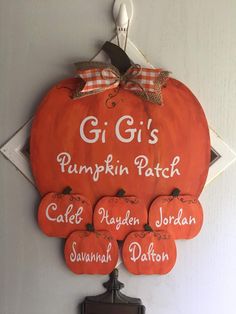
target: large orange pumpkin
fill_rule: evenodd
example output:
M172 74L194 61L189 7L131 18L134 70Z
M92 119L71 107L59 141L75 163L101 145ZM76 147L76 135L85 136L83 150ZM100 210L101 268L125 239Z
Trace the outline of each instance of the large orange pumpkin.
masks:
M132 273L137 275L144 274L165 274L171 271L175 264L176 260L176 248L175 243L168 232L164 231L153 231L149 226L145 226L147 231L131 232L127 237L124 242L123 246L122 253L124 264L128 271Z
M202 226L203 220L203 212L202 207L200 203L196 197L191 195L181 195L179 189L174 189L171 196L160 196L155 199L152 204L150 208L149 215L149 223L151 227L155 230L159 229L168 231L174 239L190 239L196 236L200 231Z
M94 231L90 225L88 225L88 231L75 231L67 238L64 251L66 263L69 269L73 272L77 274L110 274L115 267L117 263L118 257L118 246L116 241L111 235L108 231Z
M83 195L71 193L71 188L67 186L62 193L56 193L52 192L45 195L41 200L38 211L38 223L41 229L46 235L56 237L61 237L65 238L72 232L76 230L85 230L87 224L92 222L92 208L90 202Z
M92 204L105 195L113 195L121 187L144 201L148 206L157 194L168 195L177 186L186 194L199 195L204 185L208 171L210 156L210 149L208 128L204 113L198 101L187 87L180 82L172 78L168 79L166 87L162 89L163 105L153 104L120 87L118 92L114 89L77 99L72 99L72 94L78 83L78 78L63 80L51 89L40 105L33 122L30 145L32 169L36 184L42 196L51 191L61 191L65 185L70 185L74 191L79 191L91 200ZM110 106L107 101L111 98L111 94L115 95Z
M109 231L115 239L119 240L123 240L129 232L134 231L143 230L143 226L147 223L147 210L143 202L134 196L126 196L125 191L121 189L118 192L115 197L109 196L104 197L98 201L94 210L93 221L95 229L102 230L104 229Z

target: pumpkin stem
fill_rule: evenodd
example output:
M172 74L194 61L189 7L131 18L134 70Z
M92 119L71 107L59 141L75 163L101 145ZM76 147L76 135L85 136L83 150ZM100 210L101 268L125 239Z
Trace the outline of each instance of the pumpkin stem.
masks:
M93 224L89 224L89 223L86 225L87 231L94 232L95 230Z
M153 230L149 224L145 224L144 227L145 231L153 231Z
M174 197L178 197L180 193L180 190L177 188L176 188L172 191L171 195Z
M117 197L123 197L125 194L126 193L124 189L119 189L117 193L116 194Z
M67 186L67 188L66 186L62 192L62 194L70 194L72 190L73 189L69 186Z

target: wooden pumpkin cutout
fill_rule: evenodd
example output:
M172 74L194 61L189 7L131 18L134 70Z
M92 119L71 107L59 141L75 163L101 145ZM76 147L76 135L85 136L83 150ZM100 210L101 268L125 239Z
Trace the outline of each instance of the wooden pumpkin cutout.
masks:
M41 229L46 235L56 237L60 237L65 238L72 232L76 230L86 230L86 225L92 222L92 208L90 203L88 199L81 195L77 194L71 193L71 188L67 186L62 193L49 193L44 196L41 201L39 206L38 213L38 223Z
M128 271L132 273L137 275L144 274L148 275L151 274L165 274L171 271L175 264L176 260L176 248L175 243L171 236L168 232L159 230L160 231L153 231L149 225L145 225L145 230L147 231L132 232L128 235L124 242L122 250L123 262Z
M143 230L143 226L147 223L147 210L143 202L134 196L125 196L125 191L121 189L115 196L107 196L100 199L96 205L94 212L93 220L95 229L102 230L108 230L116 240L123 240L129 232L134 231Z
M117 242L111 235L108 231L94 231L93 227L90 223L88 226L88 231L76 231L71 234L66 241L65 246L64 252L66 264L71 271L77 274L110 274L115 267L117 263L118 257L118 247Z
M153 230L157 230L159 229L168 231L174 239L190 239L194 237L199 233L203 223L203 212L202 207L200 203L196 197L189 195L180 195L180 189L174 189L171 196L160 196L155 199L151 205L149 213L149 223Z
M60 191L68 184L74 189L78 189L95 204L104 195L114 195L120 187L143 200L147 207L157 194L168 195L177 185L188 194L199 195L205 183L209 166L210 156L210 146L207 122L200 104L188 88L177 80L170 78L162 89L163 105L153 104L126 90L121 86L117 89L113 89L77 99L73 99L72 95L78 85L78 78L72 78L60 82L51 89L40 105L34 118L31 133L30 153L32 169L37 187L42 195L52 191Z

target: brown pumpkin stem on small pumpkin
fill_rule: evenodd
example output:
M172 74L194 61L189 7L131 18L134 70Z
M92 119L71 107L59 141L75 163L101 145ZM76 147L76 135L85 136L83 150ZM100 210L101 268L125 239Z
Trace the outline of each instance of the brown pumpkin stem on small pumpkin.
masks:
M145 231L147 231L152 232L153 230L149 224L145 224L144 227Z
M92 232L96 231L95 230L93 224L89 224L89 223L86 225L87 231Z
M69 186L67 186L67 188L66 186L62 192L62 194L70 194L72 190L73 189Z
M178 197L180 194L180 190L177 188L176 188L172 191L171 195L174 197Z
M117 193L116 194L117 197L122 197L125 195L126 191L123 189L119 189Z

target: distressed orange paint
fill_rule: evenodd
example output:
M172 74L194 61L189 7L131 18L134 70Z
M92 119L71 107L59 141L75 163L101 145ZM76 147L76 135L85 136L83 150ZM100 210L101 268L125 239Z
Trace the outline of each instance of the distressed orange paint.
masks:
M124 242L122 252L123 260L124 264L128 271L132 273L137 275L146 274L146 275L155 274L163 275L171 271L175 264L176 260L176 248L175 243L168 232L164 231L140 231L138 232L133 232L128 235Z
M115 239L119 240L123 240L127 234L133 231L143 230L144 225L147 223L147 210L143 201L134 196L126 196L124 191L122 190L121 196L107 196L100 199L96 205L94 210L93 221L95 229L102 230L104 229L109 231Z
M92 222L92 209L91 204L88 199L83 196L83 195L71 193L56 193L52 192L45 195L41 200L38 210L38 223L41 229L46 235L54 237L60 237L64 238L68 236L71 232L78 230L86 230L86 225Z
M160 196L155 199L151 205L149 213L149 223L151 227L155 230L165 230L169 232L174 239L190 239L196 236L200 232L203 222L203 210L201 204L195 196L187 195L181 195L176 196L171 195L169 196Z
M78 99L72 99L71 95L77 84L78 79L70 79L62 81L52 88L41 103L34 118L31 134L30 152L32 169L37 187L42 195L52 191L60 192L65 185L70 185L75 192L80 192L88 198L93 205L104 195L114 195L118 189L122 188L143 201L147 207L157 195L169 195L173 189L177 186L186 194L199 196L205 183L209 165L210 155L210 146L208 128L204 113L198 101L187 87L178 81L170 78L165 88L162 88L163 102L162 106L145 101L132 93L121 88L117 90L111 90Z
M75 231L70 235L66 241L64 251L66 264L71 271L77 274L108 274L112 272L115 267L117 263L118 257L118 246L116 241L111 235L108 231Z

